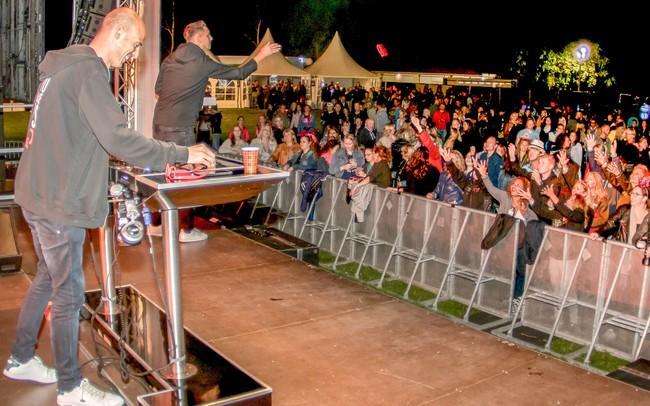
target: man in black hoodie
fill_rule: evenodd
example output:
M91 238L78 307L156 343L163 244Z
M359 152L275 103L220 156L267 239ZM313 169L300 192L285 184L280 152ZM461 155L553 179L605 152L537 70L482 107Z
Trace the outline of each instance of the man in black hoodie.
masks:
M57 404L74 405L121 405L123 401L119 396L100 390L81 377L77 356L79 321L79 311L84 299L83 245L87 229L103 226L108 213L107 191L109 154L135 165L161 171L168 164L191 162L215 166L215 155L203 145L188 148L147 138L128 128L125 118L111 91L109 71L136 57L145 35L144 23L132 9L120 8L110 12L105 18L99 31L90 45L75 45L62 50L48 52L40 66L41 81L36 94L16 179L15 200L21 207L30 228L38 261L37 272L21 309L11 355L3 372L9 378L44 383L58 383ZM55 369L45 366L35 352L44 311L50 300L52 304L50 330Z
M155 88L158 99L154 112L153 125L153 138L186 146L196 144L194 130L203 101L205 89L209 78L240 80L246 78L257 69L257 64L270 55L280 51L280 45L267 42L251 60L239 67L233 67L221 64L211 51L212 36L204 21L200 20L189 24L184 28L183 35L186 42L182 44L162 62ZM207 235L201 231L193 228L189 210L181 210L179 214L180 231L178 239L182 242L193 242L207 239ZM162 231L159 225L148 229L151 235L162 236Z

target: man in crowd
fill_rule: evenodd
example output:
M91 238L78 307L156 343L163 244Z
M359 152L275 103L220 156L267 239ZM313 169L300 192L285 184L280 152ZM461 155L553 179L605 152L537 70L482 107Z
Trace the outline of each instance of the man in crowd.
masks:
M438 110L433 113L433 121L436 128L440 137L442 138L443 142L446 138L447 134L447 129L448 125L451 121L450 114L446 111L446 107L444 103L439 103Z
M364 127L359 131L358 136L358 143L365 148L373 148L377 140L377 131L375 128L375 123L373 119L367 117Z
M209 78L240 80L245 78L257 69L257 64L270 55L279 51L280 45L268 42L248 63L240 67L232 67L219 63L210 50L213 39L205 22L200 20L189 24L184 28L183 35L186 42L182 44L169 56L162 63L155 88L158 99L154 112L153 125L153 138L186 146L195 144L194 129L199 111L201 110L204 93ZM207 234L193 227L189 210L180 210L179 221L182 229L179 234L179 241L184 242L193 242L207 239ZM162 231L160 225L148 229L151 235L162 236Z
M146 138L129 128L111 89L109 71L136 57L145 35L145 24L134 11L128 8L118 8L106 15L98 33L89 46L78 44L62 50L48 52L40 66L41 82L37 91L26 137L25 146L16 177L15 200L21 207L32 234L37 260L37 272L22 306L10 357L3 372L8 378L58 385L57 404L62 405L122 405L122 397L98 389L82 378L78 362L79 311L84 299L83 246L87 229L104 225L108 212L107 190L109 154L135 165L161 170L168 164L191 162L214 166L216 157L206 146L198 145L189 148ZM45 308L50 300L52 304L50 327L55 369L45 366L35 351Z

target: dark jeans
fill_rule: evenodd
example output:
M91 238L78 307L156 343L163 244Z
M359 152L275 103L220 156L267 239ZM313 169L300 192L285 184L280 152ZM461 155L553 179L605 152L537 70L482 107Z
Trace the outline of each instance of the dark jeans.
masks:
M170 142L183 146L191 146L196 144L196 138L193 127L173 127L154 125L153 128L153 138L158 140ZM180 228L189 232L193 227L193 217L191 209L186 209L178 211L179 222ZM160 219L157 214L153 216L153 224L160 224Z
M513 297L518 298L522 296L525 282L526 264L526 255L524 247L517 249L516 259L515 280Z
M57 372L59 392L67 392L79 385L81 378L78 362L79 311L84 301L84 277L82 269L83 245L87 231L83 228L55 224L44 218L23 209L24 216L31 230L37 261L37 273L29 289L20 311L15 338L12 348L12 355L19 362L26 362L34 356L39 330L48 301L52 301L50 328L51 347L53 351L55 368Z

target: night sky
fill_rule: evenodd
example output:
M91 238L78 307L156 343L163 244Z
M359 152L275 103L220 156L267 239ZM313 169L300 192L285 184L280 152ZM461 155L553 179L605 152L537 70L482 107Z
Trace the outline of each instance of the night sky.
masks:
M371 70L436 70L447 69L506 74L516 49L561 48L569 42L583 38L599 43L611 61L610 72L616 77L620 91L644 95L650 94L650 87L647 51L649 39L648 6L618 1L609 5L595 6L596 2L579 2L560 8L557 2L537 1L495 6L496 2L479 4L439 1L386 3L369 0L349 0L349 6L337 14L335 29L339 29L344 44L350 53L361 65ZM270 27L276 41L282 43L287 37L291 22L287 18L287 10L300 0L278 1L220 1L176 0L177 44L185 23L198 19L204 19L210 27L214 37L213 50L216 54L249 54L255 46L248 38L254 38L256 23L261 15L263 29ZM46 10L46 48L51 49L66 46L70 30L70 0L63 0ZM376 43L384 43L391 56L382 60L375 49ZM169 16L171 0L163 0L163 16Z

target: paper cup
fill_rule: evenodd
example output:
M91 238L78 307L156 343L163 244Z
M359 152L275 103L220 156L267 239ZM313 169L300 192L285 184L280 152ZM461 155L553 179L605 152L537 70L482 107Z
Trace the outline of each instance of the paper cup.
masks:
M244 175L257 174L257 168L259 156L259 148L255 147L242 147L242 152L244 171Z

